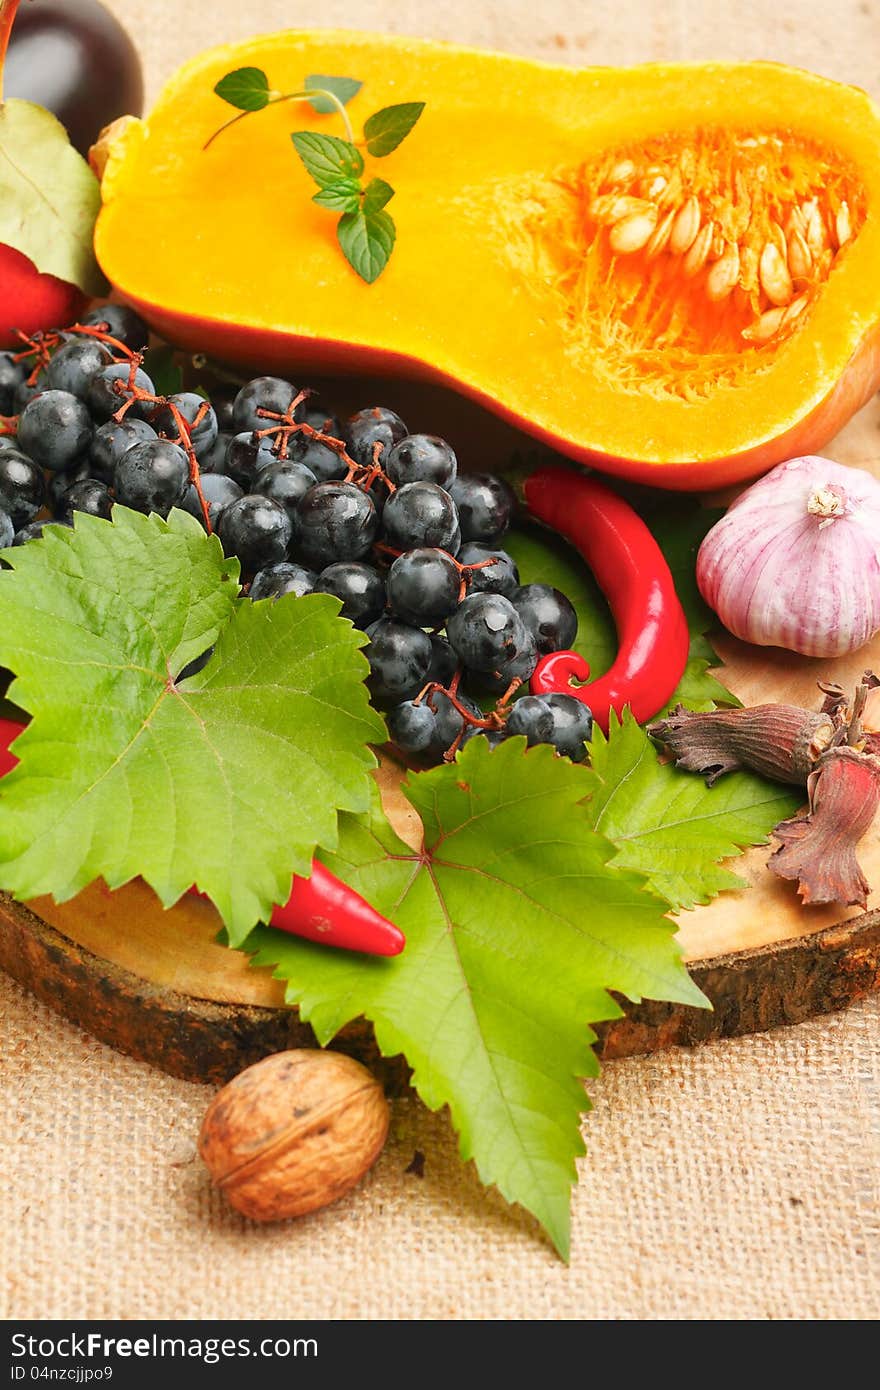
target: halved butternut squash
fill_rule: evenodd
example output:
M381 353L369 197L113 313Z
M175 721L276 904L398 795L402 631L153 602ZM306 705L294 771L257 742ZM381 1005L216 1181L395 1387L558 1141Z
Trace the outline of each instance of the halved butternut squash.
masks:
M174 75L146 123L130 123L108 146L96 247L102 267L119 292L171 341L256 369L308 374L328 370L413 372L445 380L574 458L627 477L667 487L702 489L753 477L785 457L818 450L880 384L880 113L863 92L778 64L689 64L577 70L405 38L322 31L278 33L204 53ZM411 137L377 170L394 182L398 242L386 271L370 286L359 279L338 251L333 216L310 201L315 189L292 149L290 131L309 127L341 134L337 118L281 103L241 120L204 151L205 141L230 113L212 89L226 71L259 66L277 91L293 91L315 71L356 77L364 84L349 109L356 128L376 107L420 99L428 106Z

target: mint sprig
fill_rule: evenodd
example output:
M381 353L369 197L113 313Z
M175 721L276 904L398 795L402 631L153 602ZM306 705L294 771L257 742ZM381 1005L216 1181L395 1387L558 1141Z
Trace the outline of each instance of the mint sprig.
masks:
M245 112L257 111L264 108L270 101L270 89L266 74L260 69L253 67L243 67L229 73L215 85L215 93L231 105Z
M396 239L396 227L390 215L380 208L368 210L363 206L356 211L347 212L341 217L337 226L337 236L341 249L349 262L361 278L371 284L383 270L389 259Z
M361 201L361 186L357 179L342 178L327 186L321 187L317 193L313 195L312 201L319 206L342 213L355 212L359 210Z
M363 185L364 159L361 150L379 159L393 152L411 132L424 110L425 102L399 103L376 111L365 121L362 140L356 141L345 107L363 86L356 78L308 75L303 89L292 93L275 93L264 70L247 66L226 74L214 87L215 93L239 112L213 132L203 148L207 149L222 131L256 111L282 101L307 101L318 114L339 114L345 126L346 139L312 130L292 132L291 139L304 167L319 189L311 200L319 206L340 214L337 226L337 240L349 264L364 281L371 284L386 267L396 240L396 226L386 206L395 193L393 187L382 178L372 178Z
M340 183L348 183L359 178L364 168L363 158L354 144L331 135L309 131L292 133L291 139L307 171L321 189L334 188Z
M313 74L308 76L305 81L306 88L315 90L317 94L310 99L310 105L318 114L332 114L338 109L333 100L334 96L343 106L348 104L363 86L357 79Z
M384 108L369 117L364 126L364 135L368 152L375 157L384 157L394 151L411 131L424 110L425 102L399 104Z

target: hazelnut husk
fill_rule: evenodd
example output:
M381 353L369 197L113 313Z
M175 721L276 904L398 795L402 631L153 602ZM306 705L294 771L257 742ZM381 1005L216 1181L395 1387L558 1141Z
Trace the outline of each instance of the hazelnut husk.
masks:
M239 1074L216 1094L207 1111L199 1135L199 1152L218 1187L238 1211L256 1221L273 1221L302 1215L330 1204L354 1187L379 1156L387 1136L390 1114L381 1084L361 1063L341 1052L299 1048L269 1056Z
M776 781L804 786L818 758L830 746L835 730L833 718L826 710L815 712L789 705L762 704L756 707L695 712L678 705L669 715L648 725L648 734L665 745L673 755L676 767L704 774L707 786L712 786L725 773L747 768Z

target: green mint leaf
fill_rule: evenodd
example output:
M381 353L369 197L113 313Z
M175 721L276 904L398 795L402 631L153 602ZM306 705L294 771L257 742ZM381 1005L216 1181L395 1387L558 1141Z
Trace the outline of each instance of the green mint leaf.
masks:
M306 90L321 89L332 92L342 105L347 105L362 87L363 83L353 78L311 74L304 80ZM324 96L316 96L310 99L310 104L317 113L324 114L334 113L337 109L333 102Z
M194 883L214 901L234 942L289 895L291 874L308 874L316 845L336 846L338 810L368 807L375 759L367 743L383 740L384 726L367 702L362 635L338 619L339 601L321 595L256 603L238 598L238 562L224 558L220 542L183 511L166 521L115 507L113 523L79 513L75 529L48 528L43 539L3 553L12 569L0 570L0 664L16 673L9 696L33 717L16 750L22 761L4 780L0 800L0 887L23 899L47 893L62 902L100 876L112 889L141 874L167 908ZM213 645L215 653L201 671L178 682L182 669Z
M342 179L359 179L364 167L363 158L355 146L339 137L310 131L292 133L291 139L309 175L323 188L330 186Z
M425 102L411 102L389 106L378 111L368 118L364 126L364 134L367 150L371 155L381 157L386 156L396 149L413 128L425 108Z
M741 853L744 847L765 843L774 825L792 814L803 801L803 795L743 771L725 776L710 789L701 778L686 775L659 760L657 748L627 710L621 725L612 715L608 738L595 728L591 748L591 767L584 776L591 789L587 810L596 828L619 847L612 863L644 874L653 889L675 909L695 907L726 889L742 887L743 881L719 863Z
M375 810L372 818L341 817L339 856L325 856L330 866L407 933L405 952L391 960L365 960L292 941L277 931L260 927L245 944L259 965L271 965L323 1043L358 1014L371 1019L383 1054L404 1054L413 1071L413 1084L431 1110L448 1103L464 1159L473 1158L483 1182L496 1184L505 1197L526 1207L543 1223L562 1256L568 1257L570 1189L576 1179L575 1158L584 1151L578 1118L589 1107L580 1079L598 1073L590 1024L621 1014L611 989L635 1001L645 996L705 1005L705 999L684 970L663 903L646 891L641 876L608 865L613 848L593 828L583 804L587 770L555 756L546 745L524 752L524 739L511 739L493 751L479 737L465 746L456 763L411 776L403 788L424 825L424 855L415 855Z
M176 358L175 351L170 345L162 344L147 349L144 358L144 369L152 380L158 395L169 396L181 392L183 385L183 370Z
M345 213L359 211L361 204L361 187L359 181L352 179L340 179L322 188L313 196L312 201L322 207Z
M28 101L9 99L0 103L0 241L27 256L41 273L51 274L95 297L107 293L108 286L95 258L93 246L94 225L101 203L99 183L86 162L70 143L66 129L49 111Z
M337 227L337 238L345 256L359 276L368 283L373 283L385 267L390 257L396 237L395 225L390 215L383 210L367 213L362 209L356 212L346 213L341 217Z
M380 178L372 178L364 190L363 207L364 213L367 217L385 207L394 195L395 190L385 181Z
M269 102L270 89L268 79L264 71L255 67L242 67L227 74L214 86L214 92L222 99L234 107L243 111L257 111L263 109Z

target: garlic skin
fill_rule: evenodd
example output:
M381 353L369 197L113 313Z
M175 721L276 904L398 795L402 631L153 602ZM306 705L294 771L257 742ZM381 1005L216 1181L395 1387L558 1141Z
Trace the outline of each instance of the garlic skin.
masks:
M704 539L697 555L696 579L703 598L733 635L757 645L776 646L812 657L838 657L861 648L880 627L880 482L867 472L818 456L805 456L780 464L742 493Z

